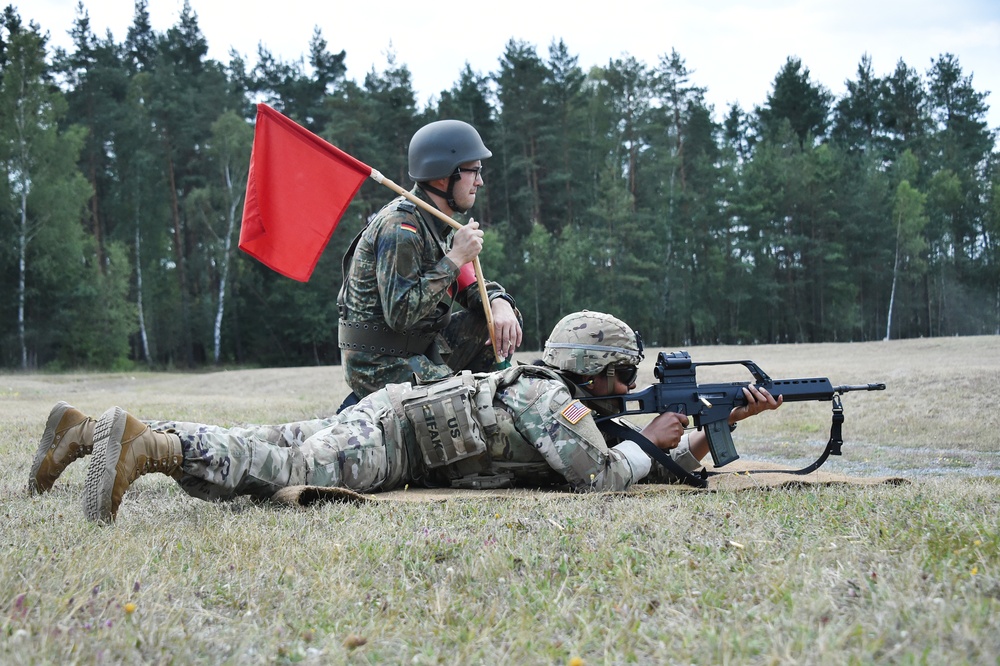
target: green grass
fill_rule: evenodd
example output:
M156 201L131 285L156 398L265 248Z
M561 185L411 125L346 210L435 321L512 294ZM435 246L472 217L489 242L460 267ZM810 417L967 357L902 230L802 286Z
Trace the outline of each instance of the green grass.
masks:
M995 406L1000 338L958 338L881 344L691 349L694 359L754 357L772 377L829 376L835 384L885 380L888 391L845 397L844 457L827 463L830 470L868 476L890 473L910 479L907 485L708 493L667 492L632 496L545 496L322 506L296 511L241 500L217 505L188 498L167 477L145 477L129 492L113 527L88 523L80 510L85 463L72 465L50 494L29 499L23 487L49 406L61 398L96 414L115 402L146 418L163 416L222 423L281 421L332 411L345 393L340 368L278 369L183 375L0 375L0 663L465 664L671 663L686 664L999 664L1000 656L1000 501ZM829 406L791 405L741 425L735 436L743 457L793 461L810 456L827 435Z

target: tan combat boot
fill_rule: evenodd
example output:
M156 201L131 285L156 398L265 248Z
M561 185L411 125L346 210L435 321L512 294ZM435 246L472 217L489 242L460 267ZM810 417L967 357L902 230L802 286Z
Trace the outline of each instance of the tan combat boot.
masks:
M94 521L109 522L114 521L124 493L138 477L151 472L160 472L176 479L180 477L183 454L179 437L174 433L151 430L147 425L118 407L112 407L97 420L94 431L94 448L85 483L84 506L87 517Z
M51 410L29 474L28 491L33 495L44 493L49 490L68 465L92 451L95 420L65 402L60 401Z

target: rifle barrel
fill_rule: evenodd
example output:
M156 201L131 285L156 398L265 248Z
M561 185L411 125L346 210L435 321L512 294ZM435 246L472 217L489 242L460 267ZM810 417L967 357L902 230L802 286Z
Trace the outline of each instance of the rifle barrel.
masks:
M886 390L886 383L868 383L870 384L858 385L844 385L835 387L835 392L840 394L852 391L869 391Z

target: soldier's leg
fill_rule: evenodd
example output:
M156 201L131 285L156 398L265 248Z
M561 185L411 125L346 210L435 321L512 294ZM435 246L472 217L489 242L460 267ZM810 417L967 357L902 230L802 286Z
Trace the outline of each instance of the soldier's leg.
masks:
M230 428L196 423L169 421L149 422L152 429L175 433L180 438L184 457L179 485L190 495L207 500L229 499L238 495L250 495L266 499L282 486L304 484L310 465L302 453L301 445L311 436L329 426L336 419L332 417L271 426L253 426Z
M93 438L96 420L64 402L59 402L51 410L29 474L29 491L33 494L47 492L71 462L91 454L94 445ZM267 442L279 445L290 446L296 443L300 444L313 433L329 425L331 421L327 419L293 423L280 426L254 426L256 434ZM151 427L154 432L185 426L197 427L198 424L177 424L171 421L151 420L139 420Z
M484 314L480 311L474 313L466 310L453 313L449 325L441 332L451 349L447 364L453 371L470 370L474 372L485 372L491 369L496 361L489 337L489 330Z
M415 374L423 381L429 381L450 376L454 373L440 358L433 358L423 355L417 355L409 357L397 357L385 355L367 354L356 352L344 352L344 361L345 375L352 390L358 397L363 398L390 384L407 383L412 381Z
M361 492L374 492L394 488L405 482L406 461L400 428L387 398L372 395L337 416L276 426L259 426L244 428L227 428L195 423L156 422L154 427L178 434L184 454L183 476L177 481L187 493L203 499L218 500L244 495L268 498L280 488L293 485L312 485L349 488Z
M386 491L400 486L407 481L407 462L401 427L388 400L377 394L362 400L353 408L342 413L334 424L318 432L305 441L301 447L303 455L310 463L306 479L306 485L347 488L363 493Z

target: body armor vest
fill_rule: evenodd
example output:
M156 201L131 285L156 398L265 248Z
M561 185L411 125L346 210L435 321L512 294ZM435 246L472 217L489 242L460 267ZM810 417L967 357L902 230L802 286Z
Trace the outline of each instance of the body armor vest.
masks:
M473 374L467 370L454 377L423 385L389 385L389 394L397 416L410 422L415 434L417 455L411 457L411 475L432 485L448 485L461 488L510 488L518 478L535 483L551 480L558 483L562 478L550 468L531 442L526 441L515 426L513 416L502 407L498 409L493 402L497 392L513 384L523 375L565 382L559 373L548 368L520 364L502 372Z

